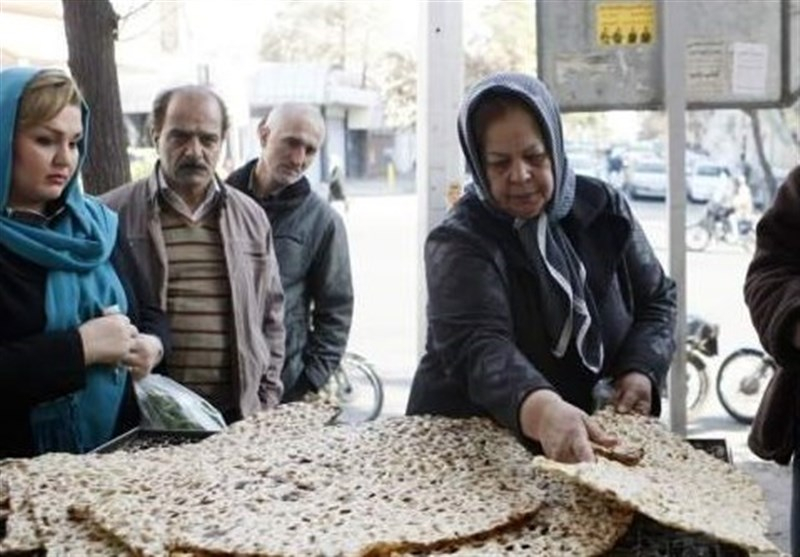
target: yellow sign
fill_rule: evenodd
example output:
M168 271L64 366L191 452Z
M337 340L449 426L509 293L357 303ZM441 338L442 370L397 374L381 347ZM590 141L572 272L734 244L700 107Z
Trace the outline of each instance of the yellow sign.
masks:
M633 46L655 42L655 1L602 2L596 5L596 35L599 46Z

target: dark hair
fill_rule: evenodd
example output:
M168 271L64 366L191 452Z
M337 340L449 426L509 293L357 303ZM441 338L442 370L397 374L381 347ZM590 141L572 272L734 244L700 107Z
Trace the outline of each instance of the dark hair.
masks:
M527 102L518 96L510 94L500 94L498 95L492 95L480 100L478 105L474 110L472 116L472 128L477 144L479 151L483 150L486 132L490 123L501 117L513 109L522 109L531 114L534 120L540 128L544 129L537 114Z
M214 91L207 87L199 85L184 85L165 90L159 93L154 100L152 111L149 118L151 129L157 132L160 131L163 126L166 114L170 101L174 95L183 93L208 95L214 98L218 102L222 117L222 136L226 135L229 128L229 118L227 108L221 97Z

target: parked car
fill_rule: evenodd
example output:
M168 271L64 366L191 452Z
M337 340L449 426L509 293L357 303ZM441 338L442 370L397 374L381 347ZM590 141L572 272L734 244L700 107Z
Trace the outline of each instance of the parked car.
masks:
M730 177L728 169L723 165L712 162L699 162L695 164L693 171L687 177L687 195L689 200L696 203L703 203L709 201L713 196L716 191L722 188L730 187Z
M587 176L599 178L602 177L602 169L600 161L590 153L581 151L575 151L573 152L567 152L567 157L574 173Z
M639 160L634 160L626 170L625 181L623 187L624 191L634 199L645 198L653 198L662 199L666 197L668 186L667 169L665 161L661 159L641 159Z

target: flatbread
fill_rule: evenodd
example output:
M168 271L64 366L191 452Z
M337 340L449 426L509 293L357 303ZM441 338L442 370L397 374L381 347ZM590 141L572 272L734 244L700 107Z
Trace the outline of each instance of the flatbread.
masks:
M204 450L205 441L186 448L194 452L191 478L167 470L149 478L147 492L130 489L123 497L107 498L75 509L94 524L118 538L134 551L157 555L170 550L258 555L357 554L447 543L531 517L541 504L542 495L532 478L533 470L529 455L510 434L485 419L453 420L445 418L418 417L389 419L356 427L335 426L308 433L300 439L276 439L275 443L232 435L212 440L218 446L224 439L226 452Z
M123 454L103 456L91 455L82 456L67 454L54 453L41 456L31 461L27 471L30 489L28 496L37 533L48 555L112 556L129 554L126 547L117 540L89 524L72 521L68 514L68 506L75 498L86 497L100 498L113 495L124 487L121 482L125 481L118 472L130 468L130 460Z
M463 420L428 417L393 418L356 426L327 426L336 410L316 405L294 404L251 417L199 443L99 455L52 455L0 463L0 506L8 512L8 535L0 542L2 551L44 549L52 555L165 555L169 554L330 555L448 554L463 555L599 555L610 549L628 528L634 507L670 526L703 533L746 548L765 549L761 519L766 517L757 487L746 476L740 485L736 470L694 450L649 419L601 414L596 418L605 429L644 451L640 461L626 466L599 456L599 464L568 466L533 458L509 432L480 417Z
M3 486L4 494L5 528L6 534L0 541L0 553L27 552L39 550L43 548L42 540L38 534L35 524L32 507L29 501L30 487L29 478L27 474L27 463L22 460L10 460L0 463L0 482Z
M644 448L640 445L630 445L623 443L608 447L596 443L592 443L592 447L595 454L610 460L618 462L627 466L635 466L641 461L644 455Z
M752 479L732 466L696 449L666 429L658 420L631 414L618 414L610 410L604 410L593 417L601 427L629 444L642 446L645 454L636 466L627 466L599 455L596 463L562 464L543 457L536 457L533 462L538 469L556 473L613 498L667 526L693 533L701 533L720 541L736 545L750 551L779 552L765 536L769 519L759 487Z
M458 548L444 553L435 553L431 556L442 557L449 555L460 557L476 557L512 555L528 555L540 557L568 557L601 555L610 550L629 528L634 516L633 511L609 498L581 485L564 481L558 477L540 472L535 480L545 495L543 506L533 517L518 527L481 540L465 544Z

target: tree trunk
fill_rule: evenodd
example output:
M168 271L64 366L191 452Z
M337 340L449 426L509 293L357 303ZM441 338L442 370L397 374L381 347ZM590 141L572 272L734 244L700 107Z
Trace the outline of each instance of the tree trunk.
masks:
M791 107L778 110L779 116L783 125L789 132L790 137L794 145L800 150L800 135L797 130L789 122L787 116L787 111L791 110ZM798 101L794 104L796 104L800 101Z
M127 140L122 112L115 57L115 41L117 32L118 18L109 0L62 0L70 69L88 104L91 112L88 136L88 155L82 171L85 191L94 194L99 194L131 180L127 149Z
M749 116L752 128L752 133L757 154L764 178L764 183L767 190L767 206L771 206L777 191L777 185L770 162L767 159L762 139L760 117L757 109L745 109L745 113Z

